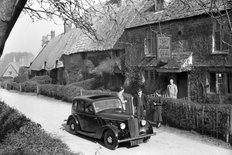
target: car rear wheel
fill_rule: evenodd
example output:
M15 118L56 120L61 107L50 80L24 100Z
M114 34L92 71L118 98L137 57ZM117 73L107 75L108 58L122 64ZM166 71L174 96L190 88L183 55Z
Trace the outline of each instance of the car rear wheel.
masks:
M77 134L77 132L79 129L79 122L78 121L74 121L76 120L72 118L69 122L69 128L71 133L73 134Z
M118 140L116 136L115 135L112 130L107 130L104 134L104 138L103 136L105 146L109 149L114 150L118 147Z
M147 143L150 139L151 137L150 136L143 139L144 144L145 143Z

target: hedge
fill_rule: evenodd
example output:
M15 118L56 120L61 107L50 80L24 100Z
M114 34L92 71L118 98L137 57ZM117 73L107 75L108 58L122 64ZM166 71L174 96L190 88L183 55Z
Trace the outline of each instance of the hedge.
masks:
M153 102L163 104L162 116L163 118L163 123L168 125L174 127L187 130L193 130L203 134L209 135L217 138L222 139L232 144L232 105L208 104L200 104L185 100L165 98L150 96L149 101L150 106Z
M68 148L62 141L58 139L53 137L45 132L44 130L37 126L37 124L31 121L23 115L21 114L16 110L12 108L11 108L1 101L0 104L0 154L31 154L29 155L38 154L62 154L66 155L72 154Z
M37 82L33 81L28 81L21 83L21 91L24 92L36 92L37 90Z
M51 84L52 82L52 78L50 76L46 75L42 76L36 76L30 79L30 81L33 81L39 84Z
M39 90L38 94L40 94L46 96L53 97L57 99L62 99L63 101L72 102L73 98L77 96L86 95L106 94L118 95L117 94L117 92L104 91L100 90L88 90L84 89L81 87L70 84L71 85L61 85L49 84L45 84L43 85L39 85ZM125 96L128 100L132 97L128 94L126 94Z
M77 82L70 84L76 86L81 87L88 90L93 90L98 88L102 86L103 84L102 78L96 77L97 78L93 78Z

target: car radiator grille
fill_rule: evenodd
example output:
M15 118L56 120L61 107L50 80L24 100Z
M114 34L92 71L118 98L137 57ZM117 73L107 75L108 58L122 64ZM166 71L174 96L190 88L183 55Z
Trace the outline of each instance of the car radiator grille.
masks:
M139 135L139 130L138 119L136 118L132 118L134 119L129 119L128 121L128 125L130 133L131 138L138 137Z

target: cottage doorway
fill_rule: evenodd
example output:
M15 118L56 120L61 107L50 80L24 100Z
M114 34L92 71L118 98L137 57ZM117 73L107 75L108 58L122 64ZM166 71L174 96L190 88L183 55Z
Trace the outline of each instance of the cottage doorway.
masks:
M178 73L177 76L177 80L178 94L178 98L184 98L188 97L188 82L187 78L188 80L187 72L180 72L182 73Z

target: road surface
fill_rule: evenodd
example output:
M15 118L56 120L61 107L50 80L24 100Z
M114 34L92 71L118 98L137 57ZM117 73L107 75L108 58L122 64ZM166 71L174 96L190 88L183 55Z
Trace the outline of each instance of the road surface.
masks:
M54 136L59 138L65 143L69 146L70 150L76 153L80 152L84 155L96 155L94 154L103 155L149 155L153 154L160 155L215 155L232 155L232 150L226 145L222 147L220 141L214 140L198 134L187 131L180 130L168 127L162 127L158 129L154 129L157 133L157 135L152 137L148 143L140 144L139 146L131 147L127 145L119 145L118 149L113 151L108 149L101 145L102 143L101 141L81 136L72 135L65 130L64 129L65 125L65 121L69 115L71 111L71 104L57 100L47 97L41 96L37 96L34 94L21 93L12 91L8 91L0 88L0 99L4 101L7 104L17 109L24 114L33 121L41 124L43 129Z

